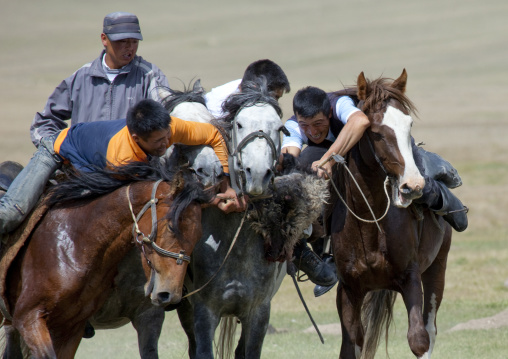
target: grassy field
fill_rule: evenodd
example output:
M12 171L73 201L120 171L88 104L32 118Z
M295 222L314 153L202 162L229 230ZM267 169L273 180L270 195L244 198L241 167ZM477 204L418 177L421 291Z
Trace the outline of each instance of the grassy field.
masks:
M98 55L101 49L100 36L104 14L118 10L134 12L139 16L144 38L137 53L162 68L173 87L180 89L193 78L200 78L207 89L240 77L248 63L267 57L281 65L291 82L292 92L281 99L286 119L291 115L292 95L302 86L313 85L329 91L353 84L361 70L371 79L382 75L396 79L404 67L409 72L408 93L419 109L419 119L412 128L416 141L425 141L427 150L437 152L455 164L465 184L455 191L470 209L468 231L454 234L448 265L445 297L438 315L438 338L432 358L508 358L508 326L486 330L447 331L458 323L499 313L508 307L508 289L504 283L508 278L508 196L505 188L508 183L508 136L507 65L508 2L501 0L396 1L348 0L211 1L152 1L143 3L128 0L92 1L34 0L16 1L0 0L2 10L0 14L0 161L13 160L26 164L34 150L28 131L35 112L42 110L47 98L61 80ZM262 358L305 358L338 357L341 336L325 333L325 344L321 345L316 335L301 332L311 326L288 277L273 302L271 324L280 332L266 337ZM77 358L138 358L135 332L130 325L118 330L98 332L95 338L83 341ZM186 358L186 342L175 313L168 313L160 343L161 358ZM407 315L399 299L389 345L390 358L411 358L406 339ZM333 293L314 300L311 294L312 286L306 282L302 287L310 309L320 325L338 323ZM387 357L381 346L377 357Z

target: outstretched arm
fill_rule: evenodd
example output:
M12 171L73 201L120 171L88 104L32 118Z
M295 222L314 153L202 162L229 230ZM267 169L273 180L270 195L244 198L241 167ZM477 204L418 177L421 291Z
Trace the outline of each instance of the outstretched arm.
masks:
M363 135L366 129L370 127L370 122L366 115L362 111L358 111L352 114L334 142L320 160L313 162L312 167L313 170L317 171L320 176L324 176L325 172L331 174L333 166L336 162L332 159L322 166L323 169L319 169L318 166L332 155L337 154L344 157L348 151L358 142Z

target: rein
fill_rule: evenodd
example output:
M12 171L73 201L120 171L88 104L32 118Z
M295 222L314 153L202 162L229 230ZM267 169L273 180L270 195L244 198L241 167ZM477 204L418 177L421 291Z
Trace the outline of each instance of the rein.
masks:
M146 203L136 217L134 214L133 209L129 194L130 184L127 186L126 193L131 214L134 222L132 232L133 236L137 243L141 245L142 251L148 264L152 269L153 274L154 269L144 250L144 244L150 244L153 249L160 255L176 259L178 265L182 265L183 261L190 262L190 256L184 255L185 251L182 250L178 253L168 251L160 247L154 242L157 235L157 220L156 205L158 200L155 196L158 186L162 182L162 178L154 183L151 195L151 199ZM152 223L151 231L148 237L139 229L138 222L144 214L150 207L151 211Z
M381 233L382 231L378 222L384 218L388 212L391 203L389 195L387 189L387 185L389 181L388 175L385 180L383 185L385 193L387 200L387 205L386 209L384 213L381 217L376 219L376 217L370 205L358 183L349 169L346 164L345 159L341 156L333 153L330 157L318 165L321 169L323 165L333 158L336 162L344 167L347 171L358 189L371 213L373 218L373 220L364 219L360 217L348 206L346 202L341 195L332 178L330 181L338 196L342 202L353 216L359 220L363 222L370 223L375 223Z
M236 232L232 242L225 257L223 261L215 273L210 277L206 283L199 288L189 293L182 297L182 299L186 298L200 291L208 285L216 276L220 271L228 258L238 238L240 232L242 228L246 217L247 211L244 211L244 214L241 221L239 226Z

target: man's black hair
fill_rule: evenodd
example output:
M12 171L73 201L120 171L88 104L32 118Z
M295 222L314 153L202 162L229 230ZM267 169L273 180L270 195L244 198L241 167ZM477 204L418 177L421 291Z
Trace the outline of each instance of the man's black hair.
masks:
M145 99L140 101L128 110L126 122L130 134L136 134L145 140L154 131L167 129L170 124L171 119L166 109L159 103L150 99Z
M322 90L316 87L309 86L299 90L295 95L293 99L293 108L294 114L304 118L311 118L315 116L321 112L327 117L329 117L331 109L331 105L328 97L326 93Z
M279 65L272 61L267 59L262 59L264 60L259 60L252 63L247 67L245 71L242 79L242 83L247 82L258 82L260 77L264 76L267 82L268 91L272 92L281 89L286 93L290 92L290 87L288 79L286 75Z

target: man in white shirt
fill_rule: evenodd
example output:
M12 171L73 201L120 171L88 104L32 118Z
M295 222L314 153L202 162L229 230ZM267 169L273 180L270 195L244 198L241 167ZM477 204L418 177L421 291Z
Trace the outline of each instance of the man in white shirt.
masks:
M268 59L263 59L251 63L246 69L242 79L234 80L220 86L214 88L205 95L206 106L212 115L216 118L222 117L223 113L222 106L228 96L241 91L241 86L242 82L257 81L264 77L267 83L268 89L277 100L290 90L289 82L284 72L279 65Z

